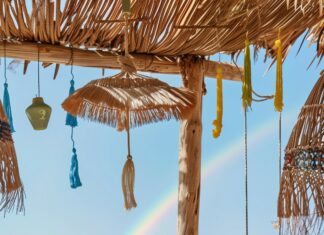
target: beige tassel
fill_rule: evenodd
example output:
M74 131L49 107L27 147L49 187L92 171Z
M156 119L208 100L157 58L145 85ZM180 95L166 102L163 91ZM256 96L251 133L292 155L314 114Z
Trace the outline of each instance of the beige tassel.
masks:
M127 158L127 160L124 166L122 176L122 185L124 197L124 205L126 210L129 210L137 207L137 204L135 200L134 194L135 174L135 169L134 164L130 155L128 155Z

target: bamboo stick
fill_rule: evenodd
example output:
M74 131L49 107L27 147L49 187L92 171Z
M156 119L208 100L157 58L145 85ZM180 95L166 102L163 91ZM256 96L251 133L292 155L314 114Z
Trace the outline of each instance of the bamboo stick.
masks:
M156 56L145 54L132 54L138 71L169 74L179 74L180 70L177 62L176 57ZM109 52L99 52L83 49L73 49L74 57L74 65L78 66L117 69L120 69L120 65L117 60L117 56ZM71 57L71 48L59 45L41 44L40 47L40 61L46 63L59 64L63 64L67 65L71 63L70 59ZM7 42L6 46L7 56L12 58L30 61L37 61L37 43L24 42L18 43L11 43ZM220 63L223 70L223 78L226 80L241 81L241 78L243 70L236 67L230 64L224 63ZM216 67L220 64L217 62L206 60L204 62L205 72L205 76L215 78ZM3 57L3 43L0 41L0 57Z

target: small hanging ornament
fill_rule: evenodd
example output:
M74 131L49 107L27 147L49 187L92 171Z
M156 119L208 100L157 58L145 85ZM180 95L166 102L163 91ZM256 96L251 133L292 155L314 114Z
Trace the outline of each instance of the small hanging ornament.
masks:
M275 42L275 45L277 49L277 56L276 61L277 59L276 72L276 88L274 100L274 106L276 111L281 112L282 112L283 106L283 90L282 71L282 49L280 37L280 33L279 32L278 38Z
M79 175L79 171L78 162L75 145L74 136L74 129L78 124L76 116L71 115L68 111L66 117L66 125L71 127L71 132L72 148L73 156L72 154L69 179L70 177L70 187L74 189L82 186L82 184ZM75 91L74 84L73 63L73 49L71 46L71 69L70 73L72 78L70 82L69 96L71 96Z
M39 45L38 47L38 94L34 99L33 97L32 103L26 110L26 114L34 130L44 130L47 128L49 121L51 113L51 107L45 103L43 99L40 95L40 56Z
M216 127L213 130L213 136L214 138L218 138L220 136L222 128L222 124L223 108L223 100L222 81L222 69L219 65L217 68L216 76L217 82L216 80L217 86L216 84L217 96L217 104L216 108L217 118L213 121L213 125Z
M251 67L250 48L250 42L247 38L245 41L245 45L244 64L244 75L242 83L242 104L244 109L246 109L249 107L251 107L252 101L252 93L251 74Z
M128 153L126 162L123 169L122 176L122 186L124 197L124 206L126 210L129 210L137 207L137 205L134 194L135 176L135 168L130 151L130 138L129 117L129 111L126 111L126 127L127 135Z
M18 164L13 140L11 134L10 127L4 109L0 100L0 164L0 211L6 213L16 209L17 214L19 212L24 212L24 199L25 197L24 188L20 178Z
M4 41L4 78L5 78L4 89L3 100L4 110L7 116L8 121L10 126L11 133L15 132L13 122L13 120L11 108L9 91L8 89L7 76L6 71L7 73L6 52L6 41Z

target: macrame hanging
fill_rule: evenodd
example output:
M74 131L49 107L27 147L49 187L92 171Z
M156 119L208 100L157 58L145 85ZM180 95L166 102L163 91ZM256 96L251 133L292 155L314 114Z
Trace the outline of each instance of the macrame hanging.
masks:
M278 34L278 38L275 42L275 46L277 51L276 60L276 86L274 98L274 103L275 111L279 112L279 145L278 156L279 176L279 185L281 180L282 150L282 143L281 139L282 133L282 112L284 104L283 103L283 89L282 68L282 49L280 35L280 30L281 32L280 28ZM279 221L276 223L276 227L278 227L279 231L279 235L281 235L282 234L281 225Z
M278 200L278 215L281 229L284 233L288 233L296 235L315 234L324 234L324 230L322 227L324 220L324 69L319 79L315 85L308 98L299 115L285 150L285 160L281 179L280 190Z
M112 126L121 131L125 130L127 133L128 153L122 176L122 185L124 197L124 206L128 210L137 206L134 195L135 174L135 170L130 149L130 128L136 127L148 123L172 119L184 119L190 114L195 101L195 97L194 93L185 88L174 88L161 81L145 76L136 73L136 69L133 62L133 58L128 54L128 25L130 13L130 4L129 0L124 0L123 4L125 23L125 32L124 36L125 48L125 56L119 56L118 60L121 65L122 72L114 76L92 81L85 86L77 90L62 103L62 107L68 112L75 116L85 118Z
M5 77L4 89L3 100L4 110L6 114L8 122L9 122L11 133L15 132L13 122L12 112L11 110L10 97L8 88L7 77L7 66L6 47L6 41L3 41L4 53L4 79Z
M72 151L72 156L70 168L70 173L69 177L70 181L70 187L74 189L82 186L82 184L79 175L79 171L78 162L75 145L74 136L74 128L78 126L77 118L69 113L70 112L67 112L65 125L69 126L71 127L71 131ZM69 94L70 97L75 91L74 83L73 62L73 49L71 46L71 71L70 69L71 76Z
M245 147L244 156L244 167L245 195L245 234L248 235L249 233L249 227L248 194L248 149L247 126L247 110L250 106L251 108L252 100L252 90L251 73L251 69L250 46L250 42L248 38L247 36L245 42L244 65L244 74L242 82L242 103L244 111L244 143Z
M25 198L24 190L19 174L18 162L17 159L13 140L11 134L10 126L1 101L0 102L0 195L1 193L0 202L0 211L6 213L15 210L17 214L19 212L24 212L24 196Z

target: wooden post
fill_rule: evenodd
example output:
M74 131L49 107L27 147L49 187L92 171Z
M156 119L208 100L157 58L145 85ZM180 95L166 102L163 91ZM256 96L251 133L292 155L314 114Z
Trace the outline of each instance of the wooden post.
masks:
M199 215L200 193L201 169L201 152L202 130L202 105L203 83L204 71L203 60L200 58L191 56L187 56L181 60L180 65L184 86L196 92L196 105L190 117L186 120L182 121L181 125L180 134L179 170L178 202L178 235L198 235Z

